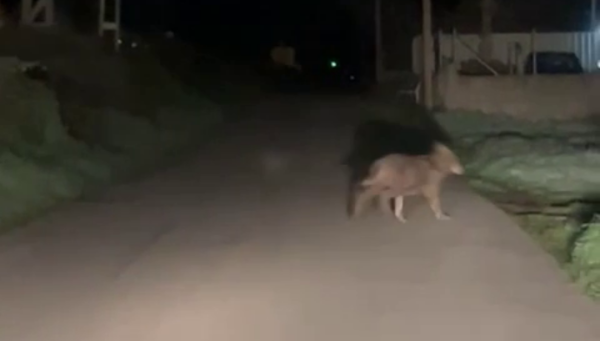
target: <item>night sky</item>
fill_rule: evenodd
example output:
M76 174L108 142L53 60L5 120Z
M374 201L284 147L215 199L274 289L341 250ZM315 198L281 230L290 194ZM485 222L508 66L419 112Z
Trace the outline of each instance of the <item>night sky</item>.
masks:
M297 47L297 51L311 51L328 48L338 50L342 53L359 53L360 45L373 45L373 0L260 0L256 1L242 0L122 0L124 5L124 20L131 21L136 20L138 24L151 25L162 24L204 45L238 47L238 50L251 51L261 51L267 49L280 39L284 39ZM544 29L577 30L585 27L586 13L589 8L589 1L555 0L498 0L503 6L503 21L519 21L508 23L517 30L527 30L534 24ZM412 27L419 28L421 17L421 0L381 0L395 3L400 10L408 13L403 20L412 20ZM435 14L434 24L442 22L443 17L457 9L461 0L432 0ZM472 19L474 28L479 25L480 20L476 14ZM473 3L475 8L479 0L462 0L462 3ZM410 39L419 32L403 32ZM521 13L510 13L516 11Z
M296 46L298 50L312 50L334 45L341 50L351 50L359 48L356 40L360 30L351 11L335 1L319 0L309 0L297 1L295 6L292 1L264 1L254 2L242 0L221 0L215 1L197 0L193 1L161 0L123 0L128 3L124 10L124 22L130 26L145 27L160 26L171 29L180 35L211 48L225 48L252 53L268 49L281 39Z
M124 26L135 31L157 32L169 29L200 47L246 58L262 58L278 40L283 39L297 48L298 55L304 59L317 58L319 53L327 55L343 55L358 60L366 58L365 50L372 50L373 40L373 0L189 0L122 0ZM504 18L511 18L497 24L501 26L511 20L521 25L516 28L526 30L533 25L563 30L568 29L576 30L586 28L590 1L556 0L498 0L503 6ZM97 0L54 0L60 12L65 13L59 18L82 30L95 30ZM410 40L418 31L421 19L420 0L381 0L394 3L404 13L403 20L412 22L399 39ZM444 18L458 7L461 0L432 0L435 11L434 24L443 22ZM20 0L0 0L4 4L11 8ZM480 19L475 16L469 15L472 20L471 27L478 27ZM462 0L463 4L472 2L476 4L478 0ZM537 15L543 10L545 15Z

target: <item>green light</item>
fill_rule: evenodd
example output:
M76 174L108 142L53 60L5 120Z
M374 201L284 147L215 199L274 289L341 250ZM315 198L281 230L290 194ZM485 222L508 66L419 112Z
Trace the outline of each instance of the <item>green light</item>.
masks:
M336 61L330 61L330 67L332 68L336 68L338 65Z

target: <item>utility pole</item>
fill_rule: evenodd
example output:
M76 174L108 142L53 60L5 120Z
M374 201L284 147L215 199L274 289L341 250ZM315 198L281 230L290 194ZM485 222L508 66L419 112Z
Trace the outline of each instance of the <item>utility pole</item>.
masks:
M590 26L591 26L590 30L594 33L597 29L596 24L597 26L596 20L596 16L597 0L591 0L590 20Z
M433 44L432 35L431 0L422 0L422 54L423 58L422 65L422 82L424 106L428 109L433 108L433 88L432 84L433 80L432 76L433 76L432 64L430 62L433 52L431 48Z
M375 22L375 77L376 83L380 83L382 79L383 73L383 56L382 35L381 12L381 0L375 0L375 6L374 10L375 12L375 16L374 20Z
M597 25L596 16L597 0L591 0L590 19L590 32L592 39L592 52L593 62L596 63L598 58L597 57L597 49L598 29Z

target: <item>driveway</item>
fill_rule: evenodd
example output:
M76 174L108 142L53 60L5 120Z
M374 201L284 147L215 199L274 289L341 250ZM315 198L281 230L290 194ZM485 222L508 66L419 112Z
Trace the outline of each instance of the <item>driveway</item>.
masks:
M450 180L443 194L443 203L453 220L437 221L419 198L407 203L407 225L373 212L350 222L345 215L345 175L338 161L349 143L360 99L290 97L264 102L251 109L260 115L228 129L230 133L212 141L186 163L139 182L114 188L101 196L71 203L0 240L0 341L30 341L360 341L596 341L600 340L600 309L577 292L551 258L495 206L470 191L460 178Z

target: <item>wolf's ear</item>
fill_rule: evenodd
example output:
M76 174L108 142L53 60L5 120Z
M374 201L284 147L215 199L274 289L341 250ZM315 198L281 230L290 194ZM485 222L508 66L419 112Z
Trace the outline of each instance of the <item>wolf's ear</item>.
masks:
M366 187L372 186L377 184L378 181L380 181L381 174L383 170L383 166L380 160L379 160L375 162L374 162L369 169L369 171L367 177L365 178L360 182L361 186Z
M453 155L454 153L445 145L439 142L435 142L434 145L433 150L433 154L440 155Z
M434 146L433 151L431 155L431 161L435 168L443 172L451 172L460 174L456 172L462 172L462 166L460 166L460 162L454 152L453 152L445 145L441 143L436 142Z

